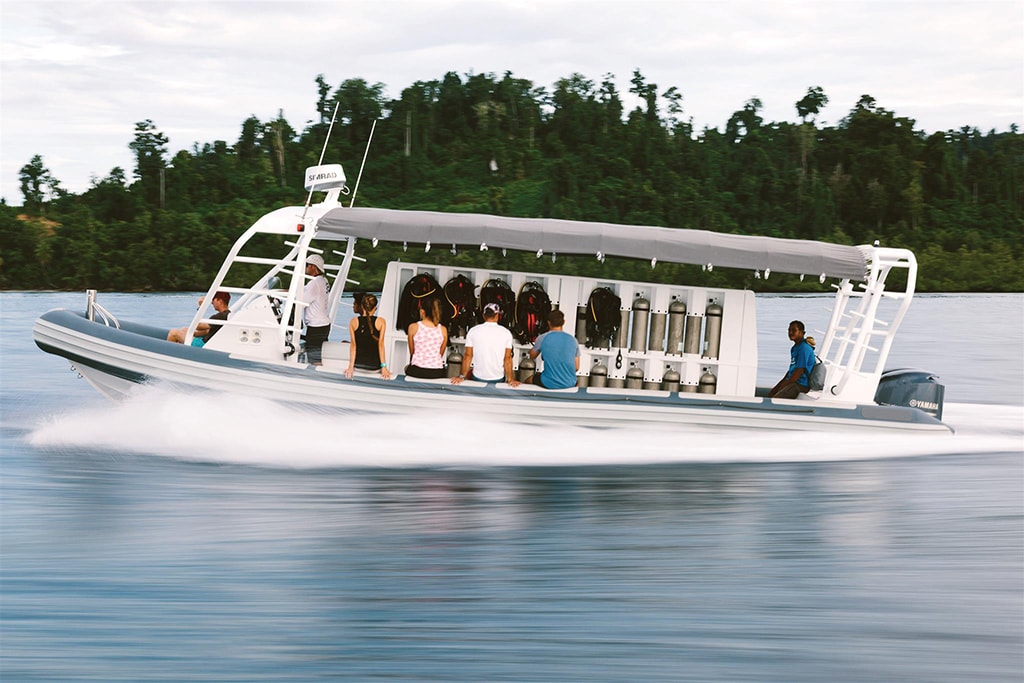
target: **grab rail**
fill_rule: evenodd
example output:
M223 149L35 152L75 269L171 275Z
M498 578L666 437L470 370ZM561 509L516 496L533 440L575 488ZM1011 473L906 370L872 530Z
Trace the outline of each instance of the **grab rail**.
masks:
M86 290L87 298L87 309L86 313L87 319L91 322L95 321L96 313L99 313L103 323L109 327L112 323L115 328L120 329L120 325L116 317L96 301L97 290L92 289Z

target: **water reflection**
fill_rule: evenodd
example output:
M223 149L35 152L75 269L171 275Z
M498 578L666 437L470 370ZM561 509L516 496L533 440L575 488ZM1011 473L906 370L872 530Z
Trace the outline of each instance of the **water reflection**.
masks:
M912 459L810 464L685 464L642 467L286 470L188 463L151 457L67 451L15 455L36 486L4 480L5 619L10 626L34 612L50 615L40 631L13 641L22 653L42 638L90 632L106 621L123 647L171 651L170 671L186 677L194 656L227 663L249 680L281 680L282 662L299 661L316 673L341 672L358 678L391 673L456 680L516 678L515 671L542 671L545 679L616 680L617 676L676 681L681 667L719 681L724 664L791 680L793 655L815 679L843 679L849 667L896 677L907 660L887 656L895 640L928 680L954 680L965 671L953 657L924 658L922 652L954 640L970 659L1015 642L1013 602L1019 594L1021 535L1019 455ZM69 649L103 672L93 644ZM995 672L1013 670L1011 659L988 658Z

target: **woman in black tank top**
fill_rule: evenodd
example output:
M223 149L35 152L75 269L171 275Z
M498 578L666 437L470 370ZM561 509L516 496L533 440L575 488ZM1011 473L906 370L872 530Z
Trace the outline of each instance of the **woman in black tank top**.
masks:
M391 376L386 364L384 339L386 330L385 320L374 315L378 303L375 294L366 294L357 300L354 307L359 316L350 320L349 329L351 342L349 367L345 374L349 379L353 376L355 368L366 370L379 371L385 380Z

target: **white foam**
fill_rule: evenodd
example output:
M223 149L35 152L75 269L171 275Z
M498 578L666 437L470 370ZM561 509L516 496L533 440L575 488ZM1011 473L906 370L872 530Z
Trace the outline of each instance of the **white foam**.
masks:
M29 443L38 448L91 450L149 455L191 461L300 469L354 467L476 467L542 465L588 465L687 462L772 462L852 460L966 453L1024 452L1024 406L953 404L946 405L944 419L957 430L956 434L814 432L665 429L595 429L505 424L474 415L428 414L412 417L326 413L280 406L268 400L212 395L182 395L160 387L140 387L131 401L52 416L29 434Z

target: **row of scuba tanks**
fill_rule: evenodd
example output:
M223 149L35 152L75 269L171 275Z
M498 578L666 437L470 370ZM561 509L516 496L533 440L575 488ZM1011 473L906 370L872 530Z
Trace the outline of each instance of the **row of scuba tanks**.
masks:
M608 367L597 359L591 369L589 377L583 376L579 377L579 386L587 386L595 388L619 388L653 390L660 390L673 392L715 394L717 385L717 378L709 369L705 369L699 380L698 385L681 384L681 375L669 365L663 374L661 381L651 380L645 380L643 369L633 364L626 373L625 378L608 377Z
M687 306L683 301L675 300L669 305L667 313L651 313L651 302L642 295L634 299L630 309L620 309L618 325L613 334L596 337L588 332L587 322L593 318L593 304L577 308L576 338L580 343L592 348L609 349L616 346L619 350L614 362L617 370L622 367L622 349L642 353L663 353L670 356L701 354L702 320L700 315L687 315ZM609 376L609 369L600 359L596 359L588 377L580 376L580 385L598 388L621 388L670 391L674 392L715 394L717 386L717 376L707 368L701 375L697 385L681 384L681 374L671 366L667 366L660 381L645 379L643 369L632 362L624 378ZM717 360L720 350L723 308L713 299L705 309L703 331L703 357Z
M611 335L593 335L587 324L594 316L592 304L582 305L577 307L576 337L580 344L593 348L608 349L613 347L624 349L628 346L630 351L639 352L664 353L668 355L695 355L701 353L702 316L695 314L687 315L687 306L683 301L675 300L669 305L667 313L652 313L649 300L641 296L634 299L631 309L620 309L619 314L620 318ZM717 360L720 349L723 308L713 299L704 310L703 357ZM632 334L629 334L632 319Z
M701 376L698 385L681 385L681 375L669 365L664 373L660 382L645 380L643 370L634 364L627 371L624 378L609 377L609 369L600 360L596 360L590 371L589 376L583 375L578 377L578 387L607 388L619 388L668 391L673 392L714 394L716 391L717 377L707 369ZM463 356L459 349L454 346L447 357L448 378L459 375ZM520 381L524 381L536 371L536 362L526 354L519 362L517 377Z
M650 313L650 301L641 296L634 299L631 309L620 309L618 324L605 326L604 331L611 334L595 333L594 319L595 313L592 302L577 307L576 337L581 346L610 350L613 346L619 349L615 362L617 370L623 362L622 352L628 344L631 352L653 352L668 355L697 354L701 353L701 315L687 315L686 303L676 300L670 305L667 313ZM660 381L645 380L643 369L633 362L623 377L610 377L608 367L597 358L588 375L579 376L579 387L660 390L674 392L715 394L718 378L707 368L701 375L697 385L681 385L681 374L671 366L667 366ZM723 308L713 300L704 310L704 358L717 359L720 349ZM449 378L459 373L463 357L458 348L453 346L447 358ZM519 364L517 377L523 381L536 370L536 362L525 353Z

